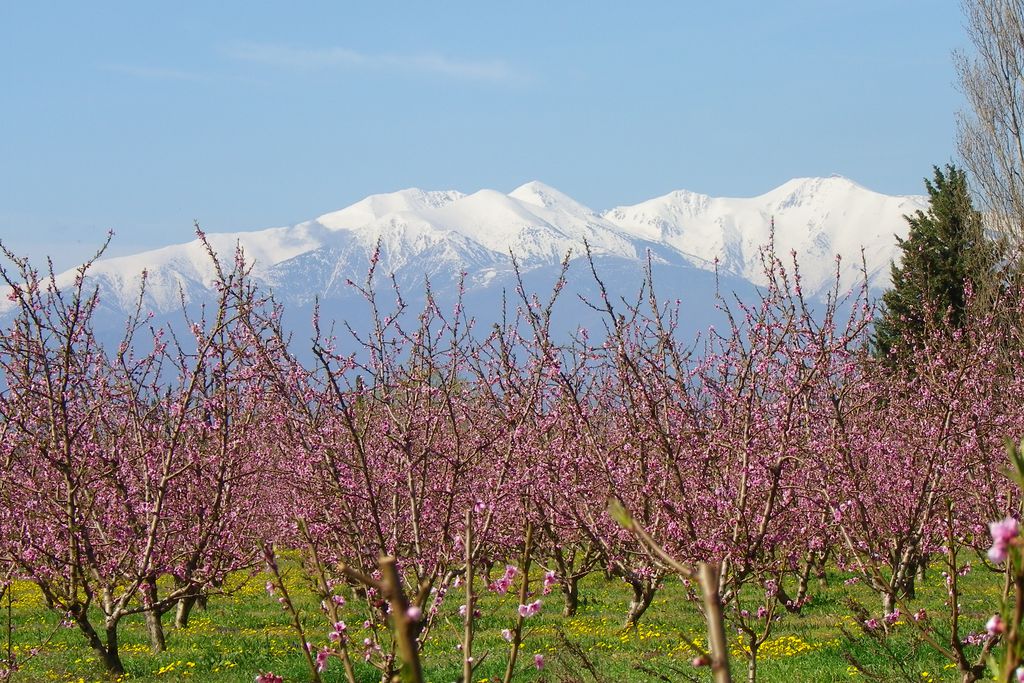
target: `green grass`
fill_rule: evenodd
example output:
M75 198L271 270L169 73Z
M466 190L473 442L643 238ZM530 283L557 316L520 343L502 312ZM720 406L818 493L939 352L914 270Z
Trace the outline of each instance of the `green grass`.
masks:
M690 666L691 653L683 643L685 638L704 639L703 622L677 581L668 580L636 631L623 632L621 625L630 593L623 583L595 575L584 584L578 617L561 618L561 598L555 593L545 597L542 615L526 620L530 627L520 657L520 681L630 681L685 680L680 671L709 681L708 673ZM258 672L273 671L289 681L309 680L307 670L287 615L263 589L266 577L237 577L232 594L211 599L207 611L195 611L188 630L167 629L167 652L151 655L141 616L128 619L121 627L121 650L129 681L169 681L250 682ZM849 651L888 680L896 680L887 655L854 625L844 602L852 597L878 613L877 599L862 587L843 583L845 575L835 573L800 615L784 615L759 657L758 681L779 682L864 680L842 656ZM14 590L15 646L24 651L57 628L51 642L15 676L15 681L109 681L77 629L59 629L59 616L45 609L36 587L22 582ZM474 655L485 658L477 671L477 681L502 676L509 651L499 631L512 625L517 598L483 593ZM462 671L457 648L462 626L456 610L463 600L460 590L451 591L423 655L428 681L457 681ZM959 680L940 655L927 646L915 646L914 626L901 622L889 642L893 652L918 681L952 681ZM997 606L999 577L981 570L962 578L963 633L979 629ZM289 582L308 623L310 639L318 646L326 642L327 624L293 568ZM912 607L922 607L935 616L943 616L945 592L938 569L931 571ZM355 642L362 642L362 616L354 601L343 609ZM733 643L736 680L745 680L745 663L737 643ZM340 662L333 658L324 681L343 681ZM360 681L379 681L377 670L358 662ZM534 653L545 654L545 668L538 672L532 665ZM844 622L855 638L848 640L839 629Z

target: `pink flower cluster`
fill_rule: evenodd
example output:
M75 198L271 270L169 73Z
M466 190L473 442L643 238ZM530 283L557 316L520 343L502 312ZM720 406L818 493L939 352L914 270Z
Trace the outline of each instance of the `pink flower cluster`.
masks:
M506 594L511 587L514 579L518 572L518 568L513 565L506 565L505 572L502 577L493 582L490 586L491 590L500 594Z
M554 586L558 583L555 571L549 571L545 573L543 583L543 594L546 595L552 591Z
M330 652L327 648L323 648L316 654L316 668L319 673L325 671L330 654Z
M334 629L327 635L332 642L345 642L347 638L346 636L347 626L344 621L339 621L334 624Z
M965 644L974 646L983 645L989 638L988 633L976 632L970 632L962 639Z
M458 613L459 612L460 617L466 617L467 613L467 605L464 604L459 607ZM483 615L479 609L473 609L473 618L479 618Z
M1011 544L1019 535L1019 526L1017 520L1011 517L1006 517L1005 519L995 522L991 522L989 526L993 541L992 547L988 550L988 557L993 563L1000 564L1007 560L1009 548Z
M518 614L522 617L526 618L531 617L539 613L543 604L539 599L528 604L521 604L518 608Z
M990 637L995 637L1005 632L1005 624L1000 614L995 614L990 618L986 624L986 631Z

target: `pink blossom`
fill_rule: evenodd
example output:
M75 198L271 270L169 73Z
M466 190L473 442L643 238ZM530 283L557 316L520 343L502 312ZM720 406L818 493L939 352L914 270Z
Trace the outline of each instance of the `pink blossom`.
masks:
M539 670L543 668L544 664L544 654L534 654L534 663L535 667Z
M330 653L326 648L321 650L317 653L316 660L316 667L318 672L323 672L326 668Z
M964 642L969 645L983 645L989 637L987 634L978 632L970 632L963 638Z
M993 545L988 552L988 556L991 561L998 564L1005 562L1008 556L1009 545L1019 534L1019 528L1018 523L1013 517L1007 517L1000 521L990 523L989 526L993 541Z
M556 573L552 570L545 573L543 583L543 594L545 595L549 594L557 583Z
M533 616L539 613L543 604L539 599L531 603L518 605L518 614L524 618Z
M506 565L505 571L502 577L501 577L491 584L490 589L495 592L506 594L511 587L514 579L518 572L518 568L513 565Z
M874 618L870 618L864 622L864 625L867 629L872 630L879 628L880 624L878 620Z
M1005 624L1000 614L995 614L986 622L986 630L989 635L993 637L997 636L1005 632Z
M509 629L506 628L501 631L502 636L506 641L511 642L513 639L513 632Z
M329 639L333 642L343 641L345 638L345 634L347 627L344 621L339 621L334 624L334 630L328 634Z

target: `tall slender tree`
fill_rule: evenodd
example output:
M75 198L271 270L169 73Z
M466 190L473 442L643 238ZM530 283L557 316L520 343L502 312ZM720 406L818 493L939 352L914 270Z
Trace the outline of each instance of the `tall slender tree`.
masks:
M919 347L930 330L945 320L955 328L962 326L968 313L971 292L991 285L996 262L994 246L985 236L981 214L974 208L964 170L948 163L944 169L934 166L934 179L924 181L931 202L927 211L919 211L906 217L910 232L905 239L897 238L902 253L899 263L893 262L891 266L892 287L883 294L880 313L875 322L874 344L877 356L896 359L903 350Z

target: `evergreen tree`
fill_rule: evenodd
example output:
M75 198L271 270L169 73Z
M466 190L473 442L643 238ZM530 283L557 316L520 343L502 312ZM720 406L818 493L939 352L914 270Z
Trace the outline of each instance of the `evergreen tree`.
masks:
M891 288L883 294L880 315L875 321L874 342L876 355L890 359L892 349L912 348L920 344L931 330L948 318L948 324L956 327L962 325L968 313L968 289L978 290L991 284L995 265L995 249L984 233L981 215L974 209L964 171L948 163L944 170L934 166L934 180L925 179L930 205L927 212L920 211L905 217L909 225L909 233L906 239L897 238L902 255L900 262L891 264Z

